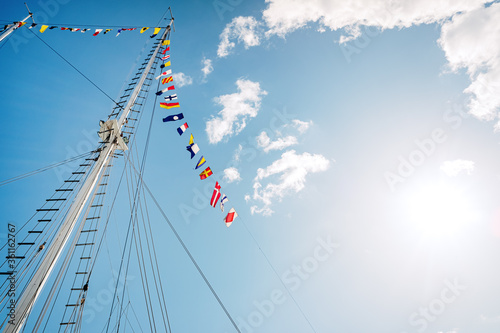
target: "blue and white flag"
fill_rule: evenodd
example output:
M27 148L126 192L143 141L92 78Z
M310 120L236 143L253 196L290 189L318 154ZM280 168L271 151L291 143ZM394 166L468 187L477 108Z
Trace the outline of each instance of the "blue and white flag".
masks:
M221 211L224 212L224 205L227 201L228 203L228 199L226 195L224 194L222 194L220 204Z
M197 144L193 143L186 147L186 148L191 154L191 160L200 150Z
M184 117L182 113L179 114L167 116L166 118L163 118L163 122L165 122L176 121L184 118Z
M171 95L170 95L166 97L164 97L165 101L171 101L177 99L177 95L175 94Z

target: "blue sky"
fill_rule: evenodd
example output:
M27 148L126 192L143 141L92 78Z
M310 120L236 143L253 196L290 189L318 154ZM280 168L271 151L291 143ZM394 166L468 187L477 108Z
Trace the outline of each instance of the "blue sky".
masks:
M155 26L169 5L173 8L176 30L171 36L171 58L176 92L190 130L180 138L175 129L182 124L160 122L169 112L156 106L144 179L243 332L313 332L301 310L317 332L404 332L455 333L498 332L500 325L498 271L494 257L500 250L498 119L500 88L499 3L481 1L315 1L310 3L280 0L256 1L230 0L177 2L85 1L56 0L29 4L38 22L74 27ZM98 121L108 115L113 103L23 27L0 47L2 131L1 179L6 179L91 150L97 141ZM148 201L173 332L234 332L230 323L152 203ZM150 35L135 31L101 36L56 30L42 33L35 32L115 100L151 47ZM71 171L72 167L59 168L1 187L3 221L22 225ZM97 298L107 293L111 270L118 270L120 249L129 212L128 191L123 192L106 240L108 252L97 262L105 277L92 281L89 291ZM219 208L210 208L208 200L217 179L239 216L230 228L225 228ZM215 175L201 182L185 147L191 132ZM128 292L139 317L145 316L138 272L133 273ZM22 1L2 5L2 24L26 16ZM154 103L150 100L135 145L141 152ZM96 309L86 331L101 331L109 311ZM117 161L112 186L116 187L124 162ZM148 332L145 318L141 327Z

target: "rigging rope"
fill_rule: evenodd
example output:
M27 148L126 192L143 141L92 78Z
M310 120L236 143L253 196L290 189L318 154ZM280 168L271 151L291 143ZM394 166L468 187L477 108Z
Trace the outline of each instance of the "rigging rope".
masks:
M190 259L209 288L223 310L228 318L230 320L237 332L241 333L240 330L217 294L201 269L187 247L173 225L170 221L161 207L153 194L148 187L143 179L142 180L142 184L152 199L177 239ZM138 171L134 168L135 173L142 178ZM128 159L128 155L125 155L127 159Z
M79 70L72 64L63 56L59 53L46 42L31 30L28 30L48 47L61 58L67 63L81 75L88 81L93 85L100 91L117 106L123 111L123 107L121 106L111 97L95 83Z
M1 181L0 182L0 186L4 186L5 185L28 177L37 174L51 169L74 161L81 158L89 155L93 153L92 152L88 152L68 159L45 167L40 168L36 170L23 174Z

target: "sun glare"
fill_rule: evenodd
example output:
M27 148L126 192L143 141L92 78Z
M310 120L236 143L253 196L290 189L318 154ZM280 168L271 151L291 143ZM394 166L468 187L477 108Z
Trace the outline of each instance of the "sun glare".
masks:
M466 224L472 220L473 214L469 200L463 192L457 188L446 184L440 184L423 188L418 191L410 198L409 209L410 217L415 224L425 235L432 236L439 236L452 234L462 229Z

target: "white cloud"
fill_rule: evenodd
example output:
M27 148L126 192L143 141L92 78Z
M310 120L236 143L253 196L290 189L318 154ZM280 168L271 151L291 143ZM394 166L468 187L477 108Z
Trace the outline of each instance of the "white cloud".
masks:
M266 0L268 6L263 13L263 18L269 28L266 34L283 36L312 22L318 22L322 27L326 27L332 30L345 29L347 35L341 38L345 42L360 35L359 26L371 26L386 29L409 27L415 25L439 22L459 12L466 12L481 7L487 0L397 0L392 1L378 0L354 0L348 1L336 0L311 0L307 1L297 0Z
M236 182L234 181L239 181L242 179L238 170L234 167L231 167L224 170L224 174L223 179L229 183Z
M260 23L253 17L244 17L240 16L234 18L230 23L226 25L220 36L220 43L218 47L217 55L220 57L226 57L235 46L234 39L239 43L243 43L246 50L247 49L252 46L260 45L259 30Z
M469 175L473 172L474 168L474 162L472 161L458 159L456 160L450 161L446 161L441 165L440 169L445 172L445 174L451 177L455 177L456 176L462 171L466 171Z
M499 116L500 100L500 45L499 41L500 31L500 3L494 3L490 6L482 8L456 16L450 21L443 25L439 42L453 71L464 67L473 82L463 91L472 95L468 107L471 114L482 120L491 121ZM500 130L500 123L496 123L495 129Z
M272 215L273 211L270 207L275 199L281 201L287 194L297 193L305 187L306 179L307 174L324 171L328 169L330 162L323 155L305 153L298 155L293 149L282 154L280 159L275 161L265 169L259 168L253 184L254 192L252 198L254 200L259 201L263 204L260 208L256 205L251 207L251 214L258 213L265 215ZM262 181L269 177L280 174L278 183L269 182L263 186Z
M220 104L224 108L218 113L219 117L213 117L207 121L206 130L209 138L209 142L213 144L220 142L226 136L231 136L240 133L246 126L246 119L256 117L260 108L260 103L263 95L268 93L261 89L259 83L243 79L235 81L238 88L238 92L233 94L223 95L215 98L216 103Z
M202 70L201 68L203 75L203 80L205 80L210 73L213 72L214 69L212 64L212 60L204 57L202 61L202 66L203 64Z
M191 85L193 81L191 77L181 72L177 73L174 73L172 76L174 82L176 86L181 87L189 85Z
M293 119L292 122L293 126L302 134L306 132L313 123L312 121L306 122L297 119Z
M288 147L293 145L298 144L297 138L293 136L289 136L272 141L264 130L257 138L257 143L259 147L263 148L264 152L268 152L272 150L282 150Z

